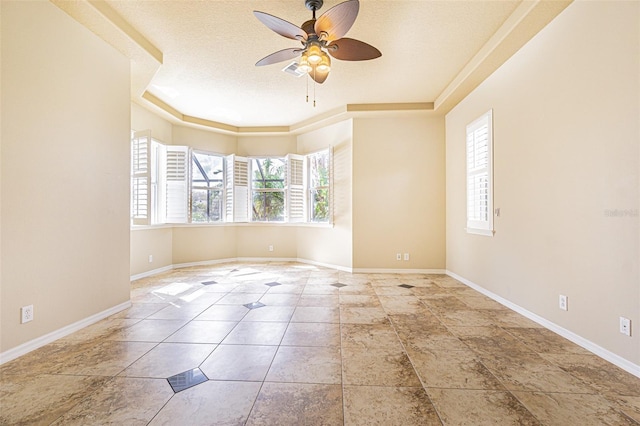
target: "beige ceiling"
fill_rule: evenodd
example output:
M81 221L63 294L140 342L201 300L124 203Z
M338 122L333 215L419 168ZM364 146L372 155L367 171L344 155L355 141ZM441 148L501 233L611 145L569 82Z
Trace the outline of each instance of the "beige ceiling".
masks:
M333 60L331 73L324 84L316 85L306 77L298 78L281 70L292 61L256 68L255 61L277 50L299 46L298 42L282 37L268 29L253 16L252 11L260 10L299 25L312 17L303 0L167 1L135 0L51 0L58 6L127 55L132 59L132 98L143 105L161 112L174 121L195 122L214 128L238 132L258 127L285 131L347 109L435 109L445 112L559 13L570 1L475 0L471 1L361 0L359 16L347 36L372 44L382 52L382 57L371 61L354 62ZM341 1L326 0L318 15ZM305 100L308 90L310 101Z

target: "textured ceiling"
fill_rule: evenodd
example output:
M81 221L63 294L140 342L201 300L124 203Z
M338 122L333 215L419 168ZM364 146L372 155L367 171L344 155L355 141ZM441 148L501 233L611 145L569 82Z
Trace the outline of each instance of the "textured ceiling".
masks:
M255 62L276 50L299 46L297 42L280 36L268 29L253 16L252 10L263 11L299 25L311 18L311 12L304 7L304 0L272 1L134 1L106 1L120 15L164 54L163 63L148 86L146 90L183 114L238 126L273 126L290 125L347 104L360 103L388 103L433 102L464 66L505 21L518 5L520 1L361 1L359 15L347 36L367 42L381 50L383 57L371 61L353 62L334 60L329 78L323 85L315 85L309 80L308 88L311 100L315 89L316 107L305 101L308 79L296 77L281 71L289 62L255 68ZM318 15L341 1L326 0Z

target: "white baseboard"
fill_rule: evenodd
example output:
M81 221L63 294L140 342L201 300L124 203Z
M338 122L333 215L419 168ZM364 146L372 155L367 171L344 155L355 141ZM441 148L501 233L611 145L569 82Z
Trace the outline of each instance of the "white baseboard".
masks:
M370 273L375 274L379 273L400 274L445 274L445 269L393 269L371 268L354 268L352 273Z
M298 260L295 258L279 258L265 257L267 258L259 257L238 257L236 260L239 262L257 262L261 263L276 262L295 262Z
M90 325L130 307L132 302L128 301L98 313L66 326L47 334L27 342L4 352L0 353L0 365L19 357L52 342L68 335Z
M548 329L580 346L611 363L640 378L640 366L606 349L583 337L515 304L504 298L452 272L447 270L446 274L490 298L508 308L522 315Z
M239 259L236 258L229 258L225 259L219 259L202 261L174 264L169 266L170 269L178 269L191 267L198 266L205 266L226 263L235 262Z
M172 265L171 265L159 268L148 271L130 276L130 281L134 281L140 279L155 275L160 273L167 272L173 269Z
M316 266L328 268L350 273L352 272L352 268L350 267L343 266L339 265L335 265L311 260L298 258L299 259L296 259L297 262L311 265Z
M176 269L198 266L202 266L233 262L297 262L322 267L328 268L350 273L375 273L412 274L446 274L446 269L393 269L371 268L353 268L340 265L336 265L302 258L284 258L262 257L240 257L236 258L232 258L211 260L174 264L130 276L130 280L133 281Z
M302 263L334 269L346 272L361 273L387 273L410 274L414 273L437 274L445 273L508 308L524 316L621 368L635 376L640 377L640 366L615 354L588 340L534 313L529 311L453 272L448 270L432 269L381 269L351 268L317 262L305 259L281 258L235 258L186 263L167 266L131 276L131 281L176 269L188 267L225 263L236 261L263 262L285 262L296 261ZM20 345L7 351L0 353L0 365L12 360L101 320L130 307L132 302L127 301L40 337Z

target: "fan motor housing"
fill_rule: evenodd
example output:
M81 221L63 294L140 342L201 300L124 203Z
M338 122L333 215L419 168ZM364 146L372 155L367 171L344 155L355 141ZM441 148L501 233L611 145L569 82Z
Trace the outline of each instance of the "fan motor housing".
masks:
M305 6L310 10L315 11L320 9L321 8L323 4L323 0L305 0Z
M315 32L314 26L316 21L317 20L313 19L307 21L302 24L301 29L306 32L309 36L310 36L316 33Z

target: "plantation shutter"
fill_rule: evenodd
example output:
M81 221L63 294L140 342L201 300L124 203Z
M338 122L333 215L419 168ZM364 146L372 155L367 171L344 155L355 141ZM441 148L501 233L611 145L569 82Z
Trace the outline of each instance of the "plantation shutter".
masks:
M249 222L249 176L248 172L249 160L246 158L233 155L225 156L226 178L225 186L226 194L225 216L227 222Z
M334 184L333 186L334 178L334 171L333 150L333 146L329 146L328 150L329 160L329 223L333 225L334 219Z
M306 158L303 156L292 154L288 154L286 157L287 170L286 177L286 210L289 222L304 222L307 220L306 199L306 174L307 169Z
M165 219L166 223L187 223L189 210L189 171L190 157L189 148L185 146L176 146L166 145L165 170L165 176L166 192L165 196L166 208L166 214Z
M467 127L467 139L466 143L467 159L467 227L469 231L477 230L492 235L493 226L492 197L492 135L491 110Z
M132 139L131 154L131 176L132 182L131 191L131 216L132 224L137 225L150 225L151 201L151 131L147 131L135 132Z

